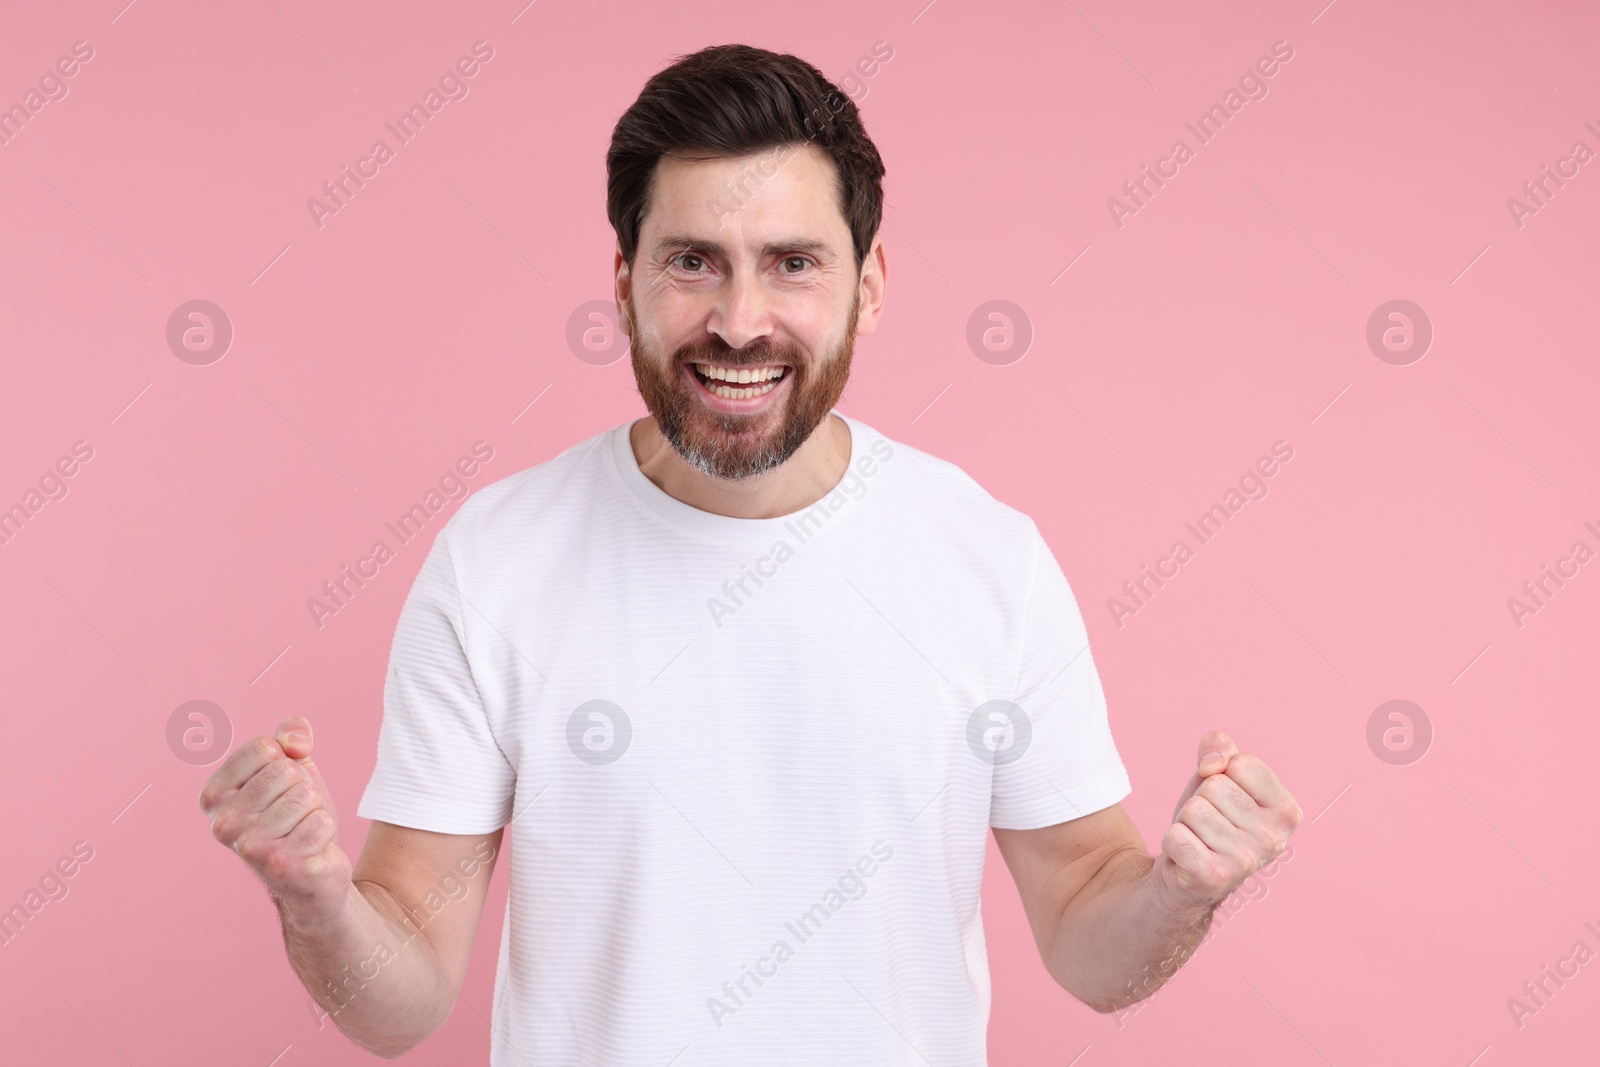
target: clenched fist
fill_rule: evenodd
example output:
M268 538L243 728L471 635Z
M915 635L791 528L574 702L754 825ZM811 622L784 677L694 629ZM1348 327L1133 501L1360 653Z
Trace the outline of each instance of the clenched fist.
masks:
M215 838L235 851L263 879L276 902L303 912L336 912L351 886L352 863L336 842L337 826L334 803L318 769L310 758L312 739L309 721L299 716L283 719L273 738L257 737L238 747L209 778L198 797L201 808L207 813Z
M1160 898L1175 912L1196 911L1221 901L1251 874L1280 855L1303 818L1301 808L1279 779L1259 758L1241 753L1227 734L1216 730L1201 737L1199 767L1187 784L1174 811L1173 822L1161 839L1161 853L1152 872Z

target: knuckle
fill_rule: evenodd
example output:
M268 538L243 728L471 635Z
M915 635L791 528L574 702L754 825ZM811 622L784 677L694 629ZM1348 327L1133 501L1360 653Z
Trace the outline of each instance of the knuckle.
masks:
M259 867L265 858L265 848L252 836L241 836L232 842L233 849L245 862L253 866Z
M264 770L257 773L240 786L231 803L242 806L248 809L260 806L260 801L270 783L268 772Z
M273 848L266 851L259 861L262 872L274 881L286 881L293 871L294 865L294 858L285 850L281 848Z
M300 825L300 833L309 839L318 839L334 827L334 820L331 814L324 808L318 808L308 813Z
M294 768L298 766L291 761L279 760L263 770L261 774L263 787L267 791L281 791L291 782L295 780L295 773Z
M266 737L259 737L253 740L253 744L262 758L267 759L273 759L281 754L281 748L273 739Z
M212 814L210 822L211 832L216 839L223 844L232 845L238 837L233 818L225 808Z

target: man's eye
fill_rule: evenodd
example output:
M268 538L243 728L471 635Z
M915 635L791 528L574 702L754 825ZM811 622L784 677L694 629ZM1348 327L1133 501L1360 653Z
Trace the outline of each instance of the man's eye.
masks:
M691 252L686 252L678 254L674 261L678 266L682 267L692 273L698 271L698 267L690 264L700 264L704 262L701 257Z
M799 264L799 268L795 270L786 270L785 273L797 273L805 267L809 262L805 257L799 256L793 256L785 258L784 263L786 268L791 264Z

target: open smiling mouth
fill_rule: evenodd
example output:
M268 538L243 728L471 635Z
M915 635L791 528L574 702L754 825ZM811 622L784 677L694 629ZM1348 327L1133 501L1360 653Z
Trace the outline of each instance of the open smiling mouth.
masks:
M692 363L691 368L703 387L713 394L724 399L733 400L751 399L765 395L777 387L789 373L789 368L782 366L770 366L733 368L703 363Z

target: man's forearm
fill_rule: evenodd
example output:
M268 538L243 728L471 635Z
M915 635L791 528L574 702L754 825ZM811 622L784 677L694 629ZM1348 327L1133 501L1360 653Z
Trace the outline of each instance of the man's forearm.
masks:
M380 1056L393 1057L404 1053L430 1035L448 1018L457 996L415 918L407 915L404 906L382 886L366 881L353 883L341 905L318 911L277 901L290 963L304 985L329 1018L353 1041Z
M1047 969L1059 984L1099 1012L1112 1012L1151 995L1182 966L1207 931L1215 905L1184 911L1175 910L1159 898L1150 874L1155 860L1141 849L1129 849L1114 854L1065 908L1048 949Z

